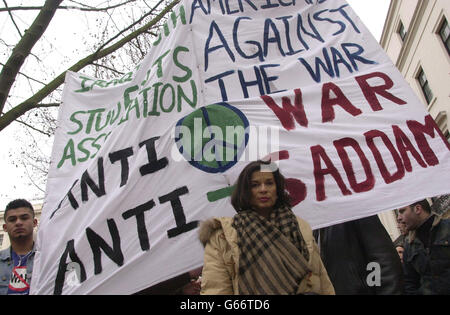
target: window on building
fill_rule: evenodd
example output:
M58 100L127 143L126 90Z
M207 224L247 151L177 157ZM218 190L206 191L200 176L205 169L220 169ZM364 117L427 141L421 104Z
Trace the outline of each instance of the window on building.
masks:
M398 27L398 32L402 41L405 41L407 34L406 30L402 22L400 20L399 29Z
M433 94L431 89L427 78L422 68L420 70L418 74L417 79L420 85L426 100L428 104L430 104L433 98Z
M443 42L446 47L448 53L450 54L450 27L447 20L445 18L444 21L440 29L439 30L439 34Z

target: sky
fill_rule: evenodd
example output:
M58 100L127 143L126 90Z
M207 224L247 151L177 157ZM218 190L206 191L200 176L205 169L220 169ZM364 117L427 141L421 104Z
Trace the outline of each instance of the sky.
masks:
M29 200L34 204L42 202L45 193L43 193L30 184L23 168L15 166L11 154L18 150L17 129L13 125L0 132L0 211L4 209L9 201L18 198L24 198ZM347 0L354 10L378 41L381 36L390 2L390 0L378 0L374 1L360 0ZM61 27L55 27L55 29L63 29L68 34L75 34L77 28L73 27L69 30L71 23L67 23L64 19L54 20ZM60 45L58 49L60 55L65 54L64 45ZM42 144L43 149L50 154L50 149L48 145ZM0 40L5 33L0 32ZM0 16L3 20L5 13L2 13ZM82 32L84 30L77 30Z
M390 3L390 0L378 0L374 1L360 0L346 0L350 5L378 41L380 40Z

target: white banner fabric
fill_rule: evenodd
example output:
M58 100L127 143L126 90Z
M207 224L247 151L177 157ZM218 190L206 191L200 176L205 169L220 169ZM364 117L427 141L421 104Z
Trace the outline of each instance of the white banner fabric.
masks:
M296 214L318 228L373 215L428 197L450 193L450 145L407 83L357 16L344 0L266 0L228 1L184 0L176 7L148 55L134 70L115 80L100 80L77 73L67 73L49 174L46 199L38 234L36 258L31 289L32 294L130 294L203 265L203 249L197 238L199 222L214 216L233 216L235 212L230 203L230 194L239 173L250 161L270 157L277 163L286 180Z

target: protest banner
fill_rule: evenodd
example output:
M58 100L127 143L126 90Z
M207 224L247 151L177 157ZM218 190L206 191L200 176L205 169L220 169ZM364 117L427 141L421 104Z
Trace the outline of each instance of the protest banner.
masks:
M197 229L200 222L213 216L234 216L229 197L239 173L246 164L256 159L269 158L277 163L285 177L295 213L317 228L377 214L428 197L450 193L450 184L446 177L450 170L450 145L414 93L373 37L344 0L244 0L190 0L180 2L161 31L148 56L137 66L123 77L108 81L95 79L78 73L67 73L49 174L47 192L38 235L38 245L31 289L33 294L130 294L203 265L203 249L197 238Z

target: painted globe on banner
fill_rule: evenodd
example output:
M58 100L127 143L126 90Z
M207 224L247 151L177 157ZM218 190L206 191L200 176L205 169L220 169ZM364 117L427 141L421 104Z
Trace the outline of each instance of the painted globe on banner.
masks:
M177 123L175 140L179 151L188 162L193 166L207 173L217 173L224 172L234 166L243 154L249 139L249 122L245 115L237 108L226 103L219 103L202 107L183 118Z

